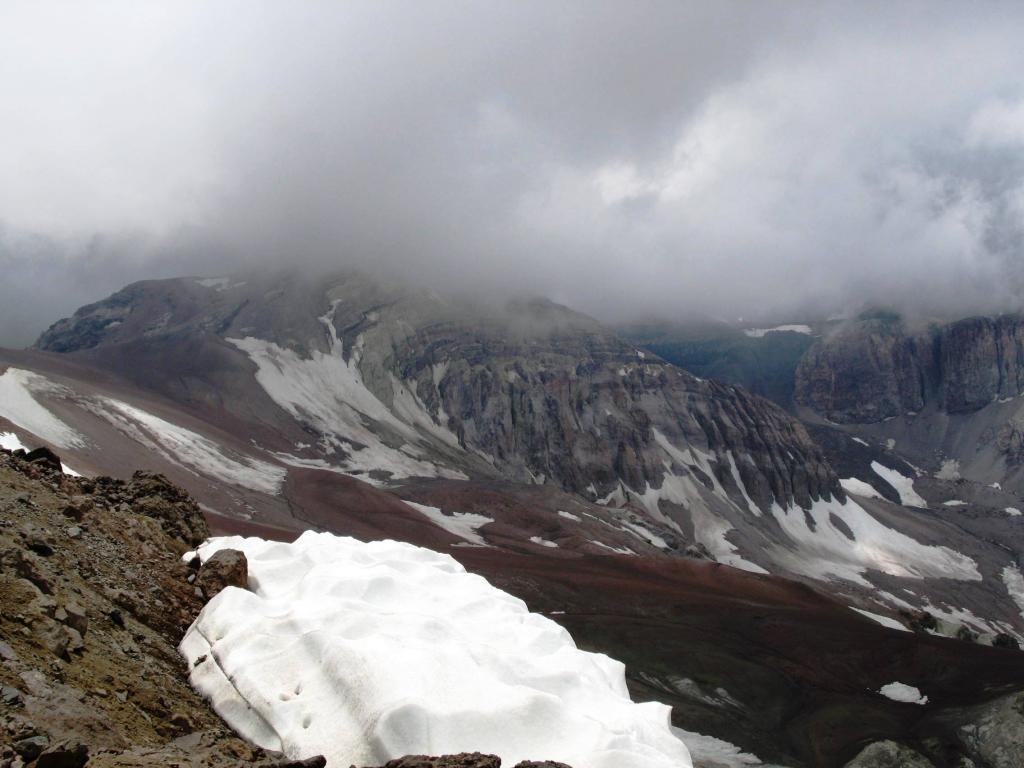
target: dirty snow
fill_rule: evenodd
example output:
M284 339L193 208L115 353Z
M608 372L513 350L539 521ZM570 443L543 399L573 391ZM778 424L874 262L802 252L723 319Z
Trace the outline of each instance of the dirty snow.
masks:
M419 447L425 439L422 429L451 446L453 438L444 426L435 423L415 396L396 380L396 408L407 417L414 419L415 426L402 420L365 386L359 367L361 355L361 336L346 361L332 321L336 303L332 303L332 309L320 319L329 333L331 344L329 352L313 351L308 359L272 342L250 337L227 340L246 353L257 366L256 380L275 402L300 422L309 423L346 454L337 464L349 472L383 471L395 478L420 477L445 477L451 479L468 479L466 475L419 458L422 452ZM391 434L386 443L381 434Z
M923 696L918 688L899 682L893 682L882 686L879 690L878 693L893 701L921 705L927 704L928 700L928 696Z
M223 447L202 435L163 419L141 409L111 398L100 398L90 407L129 437L156 451L169 460L199 473L242 487L269 494L278 494L287 472L283 467L239 454L232 458Z
M960 462L956 459L943 460L939 471L935 475L936 479L954 481L960 479Z
M926 545L880 523L849 497L844 504L835 499L814 501L807 512L795 506L784 510L776 502L772 507L773 514L783 531L795 545L793 549L779 547L775 551L776 558L794 572L820 579L831 577L849 580L867 587L873 587L862 575L868 570L877 570L890 575L907 578L949 578L970 581L981 581L982 577L972 559L947 547ZM843 529L834 524L833 516L844 524L854 536L852 542ZM814 529L808 526L807 517L813 521Z
M493 519L480 514L455 512L450 514L445 514L441 509L423 504L402 500L408 505L420 512L440 527L472 544L487 546L485 539L477 532L479 528L489 523L494 523Z
M450 557L404 543L388 541L365 543L324 533L306 532L292 544L229 537L210 540L198 550L203 561L222 548L242 549L248 559L250 590L228 587L208 602L179 647L192 668L190 681L238 733L265 748L284 751L291 760L324 753L331 768L379 764L406 754L437 754L479 751L498 755L507 766L522 760L550 759L588 768L689 768L692 764L686 747L669 728L670 707L659 703L635 704L629 698L622 664L608 657L579 650L566 630L465 569Z
M872 470L892 486L899 495L902 505L912 507L927 508L927 502L914 491L912 479L905 476L896 470L888 468L874 460L871 465Z
M0 376L0 415L16 426L59 448L81 448L86 446L85 438L53 414L36 399L35 395L48 395L60 397L69 397L73 395L71 390L31 371L10 367Z

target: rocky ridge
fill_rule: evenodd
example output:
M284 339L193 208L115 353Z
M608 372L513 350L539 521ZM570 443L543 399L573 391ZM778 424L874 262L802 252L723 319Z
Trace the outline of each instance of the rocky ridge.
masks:
M143 382L180 401L222 400L219 384L235 369L253 366L241 350L248 339L281 358L289 353L306 362L321 354L339 353L377 400L392 410L420 409L432 424L418 423L425 458L476 477L494 475L520 482L550 482L595 500L613 493L640 495L664 485L667 455L655 432L680 449L689 445L712 457L709 469L740 504L745 503L724 455L731 454L750 497L765 510L774 499L784 506L842 493L836 479L800 424L776 406L741 389L698 378L634 347L586 316L541 299L493 307L375 282L355 273L313 280L292 276L250 277L216 289L189 278L138 283L57 323L39 338L36 348L102 361L103 366L139 380L141 345L170 357L187 338L193 355L204 356L204 371L188 371L188 391L181 391L182 375ZM346 450L334 443L327 455L312 448L302 458L335 458ZM304 426L325 438L323 427L312 418ZM217 345L217 353L195 351L198 343ZM374 429L387 436L390 428L378 418ZM710 486L715 481L697 474L697 482Z
M194 500L158 475L137 472L128 482L107 478L81 479L64 476L45 450L20 455L0 450L0 599L0 745L0 767L13 768L29 764L44 768L78 768L82 766L233 766L243 763L268 767L290 765L281 755L268 754L234 737L189 685L175 645L204 602L179 554L208 536L207 526Z

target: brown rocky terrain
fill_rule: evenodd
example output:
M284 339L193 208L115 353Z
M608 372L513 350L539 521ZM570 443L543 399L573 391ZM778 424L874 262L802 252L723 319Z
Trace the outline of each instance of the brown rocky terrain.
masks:
M269 755L235 737L190 686L176 644L204 602L188 566L181 562L180 554L209 535L207 525L193 499L158 475L138 472L127 482L107 478L77 479L64 476L44 452L35 461L0 450L0 706L0 767L17 768L22 765L56 768L88 766L284 766L282 755Z

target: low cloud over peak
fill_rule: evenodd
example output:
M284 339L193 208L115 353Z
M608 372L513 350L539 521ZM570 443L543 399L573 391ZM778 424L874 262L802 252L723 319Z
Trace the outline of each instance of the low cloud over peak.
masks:
M282 264L373 266L453 289L541 294L612 321L642 315L777 318L878 304L948 315L1017 307L1023 290L1024 168L1023 13L1014 4L624 3L287 3L104 3L93 6L13 1L0 10L0 78L7 108L0 129L0 344L25 344L53 319L134 279Z

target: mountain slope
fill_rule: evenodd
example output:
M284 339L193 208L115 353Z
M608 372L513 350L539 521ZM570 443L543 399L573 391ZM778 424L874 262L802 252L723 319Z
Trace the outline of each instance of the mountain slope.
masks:
M926 511L863 496L849 497L805 427L776 406L737 387L698 378L623 341L591 319L541 299L497 307L343 274L316 279L290 275L151 281L135 284L55 325L40 338L38 352L5 354L0 384L61 417L89 441L122 455L142 445L158 465L192 489L226 530L259 524L295 530L311 527L366 536L390 535L433 546L486 544L562 558L589 552L706 556L747 570L782 574L842 590L848 600L885 615L925 609L945 618L944 631L955 633L962 622L990 639L1001 632L1024 633L1019 607L1005 579L1015 560L999 543ZM0 416L33 433L24 413L8 407ZM58 430L41 439L62 439L71 461L77 446Z

